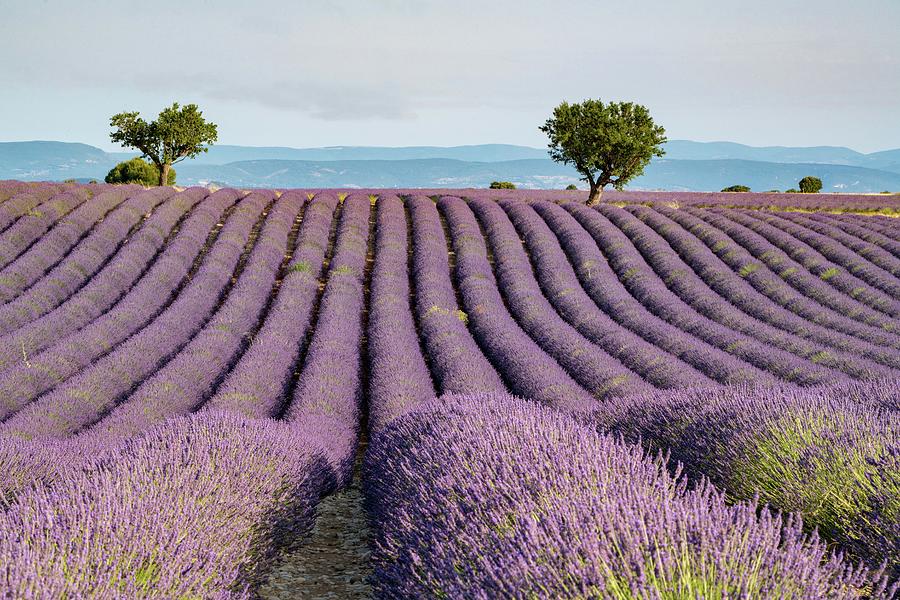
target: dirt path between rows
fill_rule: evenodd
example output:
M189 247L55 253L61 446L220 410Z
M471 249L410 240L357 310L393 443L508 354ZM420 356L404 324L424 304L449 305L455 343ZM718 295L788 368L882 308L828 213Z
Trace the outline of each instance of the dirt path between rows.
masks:
M367 581L370 571L369 531L363 506L363 495L360 486L360 471L357 466L352 485L341 492L323 499L318 505L318 515L313 529L307 541L295 549L280 556L269 578L258 590L259 597L265 600L282 600L302 598L355 600L371 597L371 587Z

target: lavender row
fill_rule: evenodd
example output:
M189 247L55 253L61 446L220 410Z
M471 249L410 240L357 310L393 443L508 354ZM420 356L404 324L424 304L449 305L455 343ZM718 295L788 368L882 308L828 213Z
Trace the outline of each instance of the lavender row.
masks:
M363 323L365 271L369 236L370 200L367 196L351 195L344 200L334 256L330 263L326 286L312 340L290 405L284 417L288 422L317 432L317 438L340 484L344 485L350 480L360 428L362 395L361 346Z
M90 199L60 221L55 227L28 250L5 268L0 271L0 304L5 304L35 282L63 258L104 216L123 202L126 196L126 190L114 190L102 193Z
M509 312L499 291L491 266L488 261L486 244L474 215L462 199L444 196L438 203L438 207L446 220L452 240L456 261L455 277L473 335L512 391L517 394L568 411L581 412L591 410L597 399L584 389L520 327Z
M303 430L266 420L248 420L221 413L209 413L197 416L182 417L126 443L97 449L99 456L88 457L76 447L63 447L55 460L64 463L62 477L51 486L28 488L0 517L0 587L8 597L28 599L73 597L121 600L160 598L245 598L272 565L278 548L288 539L302 536L312 528L317 500L335 484L318 450Z
M4 202L10 198L21 192L26 191L28 185L22 182L13 180L0 180L0 203Z
M855 402L844 385L834 393L827 388L694 389L623 400L603 407L597 416L601 427L649 445L650 449L666 449L691 475L708 477L735 499L748 499L756 497L778 510L801 513L808 526L817 527L821 534L876 567L886 560L894 578L900 576L900 413L880 407L878 401ZM870 390L898 389L898 381L869 383Z
M875 216L868 216L864 218L856 217L853 222L868 229L876 232L888 239L894 242L900 242L900 229L895 217ZM850 217L853 215L834 215L835 219L845 221L845 218L838 219L838 217Z
M545 297L536 279L518 234L504 211L496 202L475 199L470 204L480 222L494 258L494 272L501 291L512 314L543 350L556 359L576 381L596 398L601 399L611 395L624 395L648 391L652 386L581 334L564 320Z
M85 190L75 190L56 195L32 209L21 217L0 236L0 269L4 268L24 252L51 227L90 197Z
M3 408L3 418L24 404L18 396L35 397L102 356L149 322L170 299L194 264L224 211L233 204L239 193L233 190L221 190L211 195L196 208L150 270L128 294L103 316L84 328L61 339L46 351L34 357L30 365L23 365L0 377L0 396L10 403ZM14 456L1 456L0 461L3 475L0 479L0 495L8 494L31 480L47 480L40 474L53 466L55 460L39 454L33 457L14 452ZM153 219L166 213L164 205ZM0 445L0 450L9 450L8 446ZM137 236L132 243L138 243Z
M83 348L72 348L72 355L54 353L52 357L57 364L40 364L36 370L43 384L47 379L54 389L30 404L3 423L0 432L27 438L38 437L65 437L97 421L117 404L119 400L180 350L204 324L227 289L254 226L273 197L268 193L253 192L241 202L219 235L201 267L169 307L148 325L103 357L95 360L97 340L91 340ZM79 367L90 365L63 383L54 371L75 359ZM7 404L29 402L36 394L24 394L22 385L17 396L3 398ZM8 386L3 384L4 397Z
M751 229L724 216L710 211L667 211L663 213L680 222L711 247L724 260L731 260L733 255L740 255L739 249L745 249L754 258L762 263L784 283L780 283L773 277L760 280L751 273L747 280L780 304L813 322L845 332L880 345L894 346L899 336L892 331L894 323L890 317L864 304L837 291L820 277L814 275L779 248ZM806 303L789 289L787 284L817 304L814 311L805 310ZM699 222L695 225L688 225L698 218L712 225L714 229L701 226ZM846 320L852 319L868 326L856 325ZM721 237L722 232L734 242Z
M60 263L24 293L11 302L0 307L0 334L5 335L45 315L67 300L94 277L103 277L103 273L97 273L114 254L122 248L130 233L142 220L147 212L151 211L168 195L152 190L135 195L112 213ZM192 198L198 197L201 192L191 191L185 197ZM176 204L181 205L181 199Z
M596 228L592 233L584 228L574 216L561 206L544 202L537 202L532 205L559 240L576 272L583 287L594 302L609 316L653 345L674 355L716 382L723 383L751 382L770 383L777 381L773 376L672 325L649 310L628 291L612 268L592 235L607 235ZM586 222L591 229L591 223L602 222L602 216L585 207ZM630 246L630 241L616 243L616 248Z
M778 516L751 503L726 504L724 496L707 483L689 488L683 479L666 471L665 461L609 436L600 435L565 415L522 400L501 395L443 396L401 419L372 438L366 460L366 497L374 528L374 585L377 598L447 597L452 598L700 598L856 598L870 590L876 597L889 595L882 581L871 589L879 574L856 568L830 552L815 536L804 536L800 519Z
M803 385L808 385L831 380L840 374L744 334L718 322L699 312L666 286L686 282L682 293L693 300L710 292L702 282L695 287L690 286L687 276L692 273L689 267L676 268L663 279L644 258L642 251L656 259L663 260L672 252L664 242L656 247L656 252L648 252L648 245L653 242L654 232L622 210L614 207L603 207L603 213L580 206L566 206L592 235L609 260L611 265L630 293L655 314L695 338L779 378ZM609 217L620 220L612 211L620 211L633 220L621 230Z
M879 290L873 288L850 273L831 262L810 245L788 233L763 220L756 219L751 215L740 211L712 209L710 212L721 215L752 230L783 251L809 271L842 293L892 318L900 317L900 304Z
M260 330L255 336L250 346L213 396L204 406L205 410L215 409L241 413L251 417L275 416L285 403L291 377L299 356L303 352L313 318L329 242L331 227L338 200L333 194L321 193L307 204L290 265L278 289L277 297Z
M838 228L844 232L851 235L859 240L875 245L900 259L900 242L884 234L880 227L872 227L869 218L850 215L831 215L809 214L808 218L816 222Z
M799 225L784 217L770 213L763 215L747 212L746 214L771 225L807 244L829 260L842 267L855 277L892 298L895 304L900 297L900 281L889 273L866 261L860 257L854 252L835 240Z
M61 193L68 188L55 184L46 183L26 187L12 196L0 206L0 233L5 232L17 219L57 194Z
M377 432L399 416L435 397L435 389L423 355L410 306L409 260L407 223L403 203L395 196L380 196L376 204L375 259L370 287L369 319L367 331L369 412L368 421L369 432Z
M596 305L583 289L573 268L554 234L532 207L519 201L501 200L499 203L507 213L523 239L536 274L545 295L552 303L561 316L583 335L654 385L663 388L678 388L700 383L714 385L712 380L675 356L651 344L618 323Z
M855 378L870 378L891 374L890 369L865 358L877 352L886 365L900 369L900 356L876 345L817 326L776 304L749 284L745 279L768 271L750 258L736 274L705 245L675 222L656 212L642 207L629 209L633 215L620 209L604 208L602 212L631 237L660 277L664 277L668 287L699 312L729 328L822 366L837 370ZM732 256L741 254L733 250ZM816 312L813 306L808 312Z
M407 202L412 228L413 263L412 272L415 289L415 313L426 354L429 358L436 385L442 393L504 392L506 388L497 372L483 354L467 328L468 316L459 307L451 278L447 241L435 203L429 197L413 196Z
M861 240L839 228L799 214L785 213L780 217L838 242L844 247L853 250L856 254L875 267L896 277L900 277L900 260L889 252L876 245Z
M132 198L126 203L131 208L107 218L98 230L65 261L27 294L6 306L27 309L30 301L38 314L47 313L0 338L4 343L0 345L0 373L16 366L20 369L28 367L29 359L53 344L59 345L68 337L108 312L144 273L148 265L168 240L171 231L187 211L206 195L201 190L189 190L175 196L160 206L144 224L110 261L90 279L86 280L87 274L79 271L79 267L99 265L140 217L140 208L150 209L155 201L154 196ZM156 293L144 298L150 311L155 302L166 298L167 285L174 286L180 278L175 272L167 273L155 268L153 277L144 278L144 287L151 286ZM190 218L184 235L200 241L194 252L198 251L205 237L218 218L218 212L203 230L205 217ZM129 320L116 321L118 329L124 326L138 327L144 322L129 314ZM209 203L214 206L227 196L229 203L235 199L231 192L223 192ZM166 249L166 255L182 255L182 243ZM63 302L48 312L39 303L42 297L53 306L56 301ZM113 335L103 334L94 339L110 344L116 343ZM86 332L82 332L77 347L83 342ZM184 253L184 259L190 264L192 257ZM111 314L104 321L110 321Z
M287 250L288 238L294 223L304 204L303 198L294 192L281 195L267 215L264 224L239 277L222 304L209 320L166 365L154 373L109 414L85 433L103 438L116 437L129 437L154 426L173 416L195 411L213 392L215 385L223 379L228 369L237 359L246 341L258 326L274 287Z

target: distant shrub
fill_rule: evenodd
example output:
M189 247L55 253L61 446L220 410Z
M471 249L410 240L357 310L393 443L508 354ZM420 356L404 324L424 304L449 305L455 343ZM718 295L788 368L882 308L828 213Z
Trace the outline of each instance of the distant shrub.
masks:
M807 176L799 181L799 188L801 193L819 193L821 190L823 185L821 179L811 176Z
M564 189L569 190L576 190L578 189L576 185L574 184L570 184Z
M63 183L72 184L77 183L76 179L72 178L71 178L63 180Z
M489 187L491 189L517 189L514 183L506 181L492 181Z
M772 190L767 190L766 193L780 193L780 190L776 189L770 189Z
M720 190L723 192L751 192L750 187L743 185L733 185Z
M800 193L800 190L793 188L787 189L785 193Z
M159 179L159 171L157 167L141 158L137 157L127 161L121 162L111 169L105 178L106 183L115 184L139 184L150 187L158 185ZM174 185L176 180L176 174L174 169L171 169L168 174L167 185Z

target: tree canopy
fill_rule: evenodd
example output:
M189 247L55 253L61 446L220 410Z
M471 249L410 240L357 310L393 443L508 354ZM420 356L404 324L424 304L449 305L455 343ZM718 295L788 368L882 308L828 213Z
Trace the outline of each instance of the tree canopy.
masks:
M205 120L196 104L188 104L181 108L177 102L161 112L156 120L149 123L142 118L138 112L122 112L111 117L110 126L116 129L109 135L112 141L138 150L157 167L159 174L158 185L167 185L171 166L180 161L208 151L208 146L217 140L217 125Z
M582 179L590 185L589 205L599 204L603 188L609 184L620 191L628 181L642 174L644 169L653 157L664 155L662 145L667 141L664 128L655 124L646 107L630 102L615 102L605 103L600 100L587 99L581 103L570 104L565 101L555 108L553 114L540 129L549 136L549 152L552 160L572 165L583 175Z
M517 189L514 183L507 181L492 181L489 187L491 189Z
M139 157L121 162L111 169L105 178L105 183L116 184L138 184L146 186L152 186L157 185L160 181L160 173L157 166ZM176 173L174 169L170 169L167 178L166 185L174 185L176 181Z
M722 189L721 192L749 192L751 191L750 187L743 185L733 185Z
M806 176L799 181L799 188L801 193L819 193L821 190L823 185L820 178L811 176Z

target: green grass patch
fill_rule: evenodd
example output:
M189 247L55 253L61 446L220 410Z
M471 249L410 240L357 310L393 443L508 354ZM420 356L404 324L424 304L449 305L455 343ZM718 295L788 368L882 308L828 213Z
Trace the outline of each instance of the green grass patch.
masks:
M820 278L826 281L836 275L840 272L839 268L835 267L831 267L826 270L820 274Z

